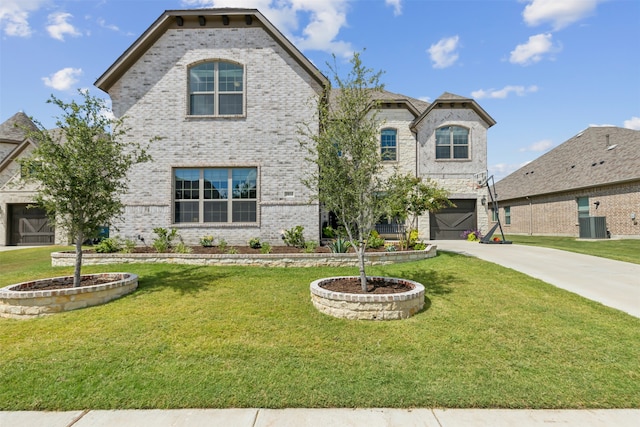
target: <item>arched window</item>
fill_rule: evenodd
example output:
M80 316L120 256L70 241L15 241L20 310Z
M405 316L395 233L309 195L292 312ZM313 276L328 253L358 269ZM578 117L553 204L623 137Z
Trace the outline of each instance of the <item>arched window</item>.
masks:
M203 62L189 68L189 115L218 116L243 115L244 79L242 66L234 63L219 61Z
M381 156L383 161L397 161L397 131L394 129L383 129L381 132Z
M469 129L458 126L445 126L436 130L436 159L469 159Z

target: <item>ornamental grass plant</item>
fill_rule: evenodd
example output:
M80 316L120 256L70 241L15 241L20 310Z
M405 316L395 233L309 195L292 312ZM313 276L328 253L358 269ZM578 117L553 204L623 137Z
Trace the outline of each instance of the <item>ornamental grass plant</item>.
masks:
M354 274L354 268L279 268L133 264L86 267L87 272L129 271L141 277L138 291L104 305L31 320L0 319L0 410L55 410L144 408L323 407L566 408L640 408L640 320L508 269L476 259L444 252L431 260L371 268L371 274L400 277L421 282L426 287L426 309L408 320L381 322L340 320L320 313L310 303L309 282L320 277ZM26 280L71 274L72 268L50 268L49 252L60 248L41 248L0 252L0 285L4 286Z

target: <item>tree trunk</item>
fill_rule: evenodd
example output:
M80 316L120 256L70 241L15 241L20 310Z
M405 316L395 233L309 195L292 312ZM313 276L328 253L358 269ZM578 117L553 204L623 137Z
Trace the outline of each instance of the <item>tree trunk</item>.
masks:
M359 272L362 290L363 292L367 293L367 279L365 271L365 249L366 245L361 243L355 248L357 254L359 265Z
M76 237L75 248L76 254L73 283L74 287L80 287L81 283L81 277L82 255L82 244L85 237L80 232Z

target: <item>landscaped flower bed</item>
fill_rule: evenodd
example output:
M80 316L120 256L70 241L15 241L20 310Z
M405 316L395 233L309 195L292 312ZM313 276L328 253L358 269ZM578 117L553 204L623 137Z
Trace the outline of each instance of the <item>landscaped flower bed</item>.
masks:
M102 273L104 274L82 275L83 286L73 287L73 276L49 278L11 285L0 289L0 317L23 319L88 307L105 303L134 291L138 285L138 276L130 273Z

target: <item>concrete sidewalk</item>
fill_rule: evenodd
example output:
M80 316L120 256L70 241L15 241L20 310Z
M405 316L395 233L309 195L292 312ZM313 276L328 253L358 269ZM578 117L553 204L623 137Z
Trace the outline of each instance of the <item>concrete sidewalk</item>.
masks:
M433 241L439 251L449 251L476 257L510 268L605 305L623 311L636 317L640 317L640 265L548 248L511 244L483 244L461 240Z
M236 427L272 427L276 426L291 427L395 427L513 427L559 426L592 427L637 427L640 419L640 410L631 409L609 410L515 410L493 409L281 409L182 409L178 410L140 410L45 412L0 412L0 427L198 427L213 426Z

